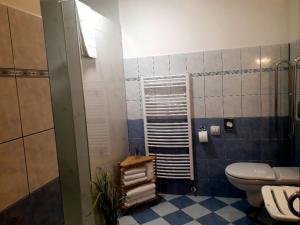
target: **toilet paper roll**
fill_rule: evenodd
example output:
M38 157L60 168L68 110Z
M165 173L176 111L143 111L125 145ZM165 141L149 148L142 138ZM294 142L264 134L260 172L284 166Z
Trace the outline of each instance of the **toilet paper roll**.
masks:
M207 143L208 141L208 134L206 130L204 131L199 131L198 134L199 139L200 143Z

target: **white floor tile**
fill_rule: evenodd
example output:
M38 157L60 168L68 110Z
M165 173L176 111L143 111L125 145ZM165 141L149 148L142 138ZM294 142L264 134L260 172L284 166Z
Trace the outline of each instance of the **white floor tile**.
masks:
M233 222L237 220L246 216L246 214L236 209L231 206L227 206L221 209L216 211L215 213L217 214L228 221L229 222Z
M132 216L124 216L120 218L119 219L119 225L138 225L138 224Z
M198 204L193 204L195 205L192 205L181 210L183 211L188 215L192 217L193 219L197 219L206 215L210 213L211 213L211 211L202 206Z
M197 202L201 202L210 198L211 197L205 196L199 196L187 195L187 197L188 197L194 201Z
M143 224L144 225L171 225L169 223L162 218L158 218L158 219L153 220Z
M232 204L236 202L242 200L239 198L232 198L218 197L214 197L217 199L229 205L230 204Z
M186 225L201 225L198 221L194 220L190 222L185 224Z
M173 199L182 196L180 195L165 194L161 194L159 195L165 199L165 200L169 201Z
M166 215L174 212L178 210L178 208L172 204L168 202L165 202L161 203L153 207L152 206L152 210L158 214L158 215L162 217Z

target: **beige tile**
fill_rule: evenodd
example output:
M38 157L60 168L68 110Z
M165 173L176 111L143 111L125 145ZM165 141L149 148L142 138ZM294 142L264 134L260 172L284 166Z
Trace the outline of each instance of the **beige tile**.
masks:
M0 77L0 143L21 137L22 135L20 119L18 104L17 91L15 78Z
M47 64L45 47L43 27L41 18L15 9L9 8L9 16L13 48L14 56L15 67L19 69L28 69L47 70Z
M206 97L205 100L206 118L223 118L223 97Z
M241 96L225 96L224 98L223 96L224 112L224 117L241 117Z
M49 78L17 78L17 82L18 88L21 114L22 126L24 135L28 135L34 133L53 128L53 122L51 100L50 93Z
M205 118L205 103L204 98L193 98L193 104L192 117L195 118Z
M14 141L8 142L0 145L0 211L12 204L21 199L28 194L28 187L26 169L25 159L22 138Z
M8 14L7 7L0 5L0 68L13 68L14 66L13 61L12 50L10 34L9 27Z
M55 139L54 130L51 130L29 136L24 138L24 142L26 158L28 175L29 184L30 192L31 192L46 184L58 176L57 156L56 151L56 146Z
M242 96L242 111L243 117L260 117L261 115L261 96L259 95L249 95L245 96Z

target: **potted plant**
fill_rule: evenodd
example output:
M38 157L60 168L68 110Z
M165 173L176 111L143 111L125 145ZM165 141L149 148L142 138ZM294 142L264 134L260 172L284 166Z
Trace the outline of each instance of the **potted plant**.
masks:
M102 214L104 218L105 225L117 225L118 223L118 219L120 212L120 204L121 200L119 191L115 184L114 184L112 176L106 171L101 168L99 168L95 181L92 181L93 187L94 202L93 203L93 209L98 209Z

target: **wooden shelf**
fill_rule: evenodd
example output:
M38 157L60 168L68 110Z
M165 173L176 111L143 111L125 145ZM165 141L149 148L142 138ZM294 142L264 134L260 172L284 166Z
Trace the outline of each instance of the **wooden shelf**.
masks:
M154 171L154 168L150 168L153 172L151 172L151 177L150 177L146 180L133 184L126 186L123 184L124 171L136 168L143 166L146 168L146 176L149 176L149 171L147 171L147 163L149 163L153 162L153 167L155 160L155 156L128 156L124 161L120 163L121 183L121 191L122 195L124 198L122 206L123 210L124 209L134 208L135 206L140 205L152 202L159 199L155 190L155 198L152 198L132 205L127 207L125 204L126 199L125 197L127 192L135 188L137 188L143 185L154 183L155 185L156 181L156 177Z
M147 162L149 162L155 160L155 157L153 156L130 156L126 158L120 165L121 167L126 168L132 166L137 166L139 164L143 164Z

